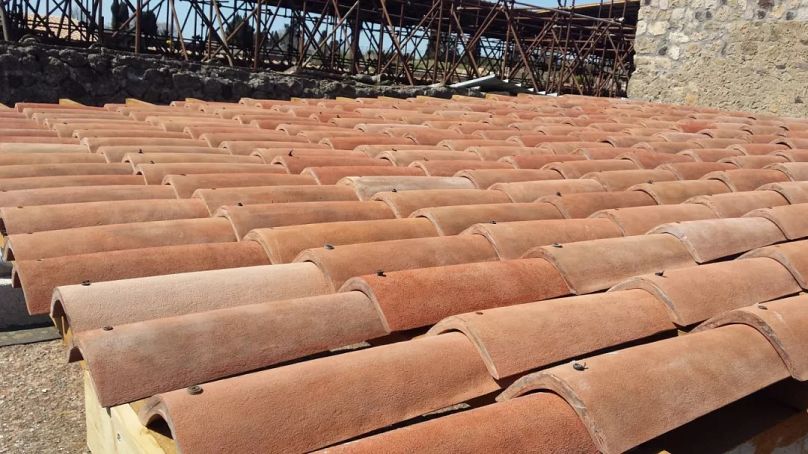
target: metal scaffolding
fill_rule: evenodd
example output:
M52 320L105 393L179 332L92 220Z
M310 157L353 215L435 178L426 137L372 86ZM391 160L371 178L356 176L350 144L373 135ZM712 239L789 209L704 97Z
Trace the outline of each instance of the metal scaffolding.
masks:
M633 67L633 45L639 0L601 0L598 4L563 6L556 8L536 7L505 0L97 0L0 0L0 23L5 41L34 40L45 43L78 46L97 46L150 54L167 55L186 60L262 69L319 71L324 74L351 75L377 82L420 85L453 83L491 75L534 91L609 96L622 96Z

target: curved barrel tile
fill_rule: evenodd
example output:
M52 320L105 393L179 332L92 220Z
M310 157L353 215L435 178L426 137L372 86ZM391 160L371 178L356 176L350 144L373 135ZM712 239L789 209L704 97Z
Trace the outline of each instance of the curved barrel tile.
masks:
M457 172L468 169L507 169L514 170L511 166L506 163L492 161L470 160L431 160L427 161L415 161L408 166L421 169L424 174L430 176L454 176Z
M775 191L784 197L790 204L808 203L808 182L784 182L782 183L776 183L764 185L757 189L761 191L766 190Z
M261 303L114 326L112 330L96 329L77 333L73 338L73 344L78 351L74 358L85 361L100 404L107 407L145 398L161 392L166 392L242 373L381 336L387 334L370 299L359 291Z
M556 179L554 180L517 182L513 183L498 183L491 186L488 190L504 192L513 202L534 202L541 198L546 196L577 193L600 192L604 190L603 186L597 181L588 179L578 179L566 180Z
M498 223L482 223L474 225L463 233L482 235L491 243L501 260L514 259L520 258L529 250L535 247L553 244L623 236L620 228L614 223L607 219L562 219L558 220L534 220Z
M547 219L558 219L563 218L556 208L549 204L541 203L513 203L470 205L424 208L413 212L409 217L422 217L428 219L435 227L440 235L456 235L473 225L479 223L491 223Z
M553 154L548 150L544 150L543 154L520 154L513 156L501 158L502 161L510 164L517 169L542 169L547 165L553 163L569 161L580 161L588 159L583 155L568 154L562 155ZM564 178L561 173L555 170L548 170L556 173L556 178Z
M567 219L580 218L586 218L599 211L607 209L657 205L655 200L646 193L638 191L620 191L616 192L596 192L570 193L553 196L540 197L536 202L544 202L554 205Z
M493 377L499 379L506 378L568 359L585 356L589 353L662 334L672 334L675 330L662 303L652 294L642 290L621 291L563 298L473 312L446 318L430 329L429 334L437 334L456 331L466 334L479 350L480 354Z
M294 174L300 174L302 170L308 167L317 167L330 166L334 167L343 166L392 166L389 161L379 159L336 156L333 157L325 156L298 157L294 156L278 156L271 161L271 166L278 167L284 169L285 173Z
M653 169L663 164L679 162L690 162L694 161L693 157L682 154L678 154L662 153L648 150L636 149L629 149L629 152L624 151L615 156L618 159L626 159L635 163L638 168L643 169Z
M800 292L800 287L787 269L775 261L767 258L755 258L744 260L736 260L666 271L661 275L651 274L631 278L614 286L610 291L641 289L648 291L666 304L674 324L685 327L695 324L727 311L791 295Z
M712 180L688 180L684 181L677 181L659 182L638 184L628 188L628 190L637 190L645 192L653 198L658 205L669 204L678 204L683 202L690 198L701 195L712 195L730 192L730 190L723 182Z
M347 187L336 185L327 185L323 186L310 184L304 185L295 185L240 187L205 189L198 189L193 193L193 197L202 199L212 214L220 207L230 205L246 205L315 202L357 201L356 194Z
M498 399L504 400L535 391L551 391L563 397L581 417L598 449L605 454L620 453L687 423L789 376L789 372L770 343L753 328L745 326L728 326L655 342L589 358L585 361L557 366L522 378L509 387Z
M358 177L345 177L338 182L338 185L345 185L351 188L361 200L371 200L375 194L382 192L397 192L415 190L444 189L474 189L474 185L467 179L458 177L438 177L416 176L362 176Z
M479 156L473 153L465 151L458 151L442 149L431 149L426 147L417 150L405 149L383 151L375 155L376 158L391 162L394 166L404 167L408 166L412 163L418 161L445 160L461 160L465 161L472 160L480 161Z
M697 148L680 151L676 154L691 157L697 162L714 163L718 163L721 159L730 157L741 156L745 154L742 151L728 148L716 148L702 149ZM708 173L709 171L729 169L729 166L722 166L719 168L714 168L704 173Z
M147 427L162 420L167 423L178 446L184 452L206 452L219 450L227 452L306 452L326 446L497 390L498 386L491 378L472 344L461 334L447 334L323 358L204 384L201 393L191 394L183 389L160 394L150 399L140 412L140 419Z
M75 228L62 230L44 231L27 234L9 235L4 252L4 259L8 261L15 260L30 260L107 251L128 250L160 246L237 241L232 228L226 219L216 218L197 218L162 221L139 222Z
M160 199L156 200L133 200L71 203L52 205L18 206L4 207L0 208L0 233L7 235L104 225L180 219L205 218L209 216L206 206L199 200L187 200Z
M388 205L398 218L403 218L409 216L418 209L431 207L465 205L506 203L510 201L507 195L502 192L476 189L428 189L426 190L416 190L397 192L381 192L373 196L373 200L381 201Z
M588 432L576 413L561 397L550 393L537 393L454 414L331 447L320 452L336 454L373 454L382 452L390 454L407 454L416 453L429 454L485 452L528 452L536 454L553 454L564 453L595 454L597 450Z
M75 175L55 176L33 177L9 178L0 180L0 192L4 193L25 190L31 190L49 188L59 188L69 191L77 188L91 186L111 186L118 185L123 186L144 185L145 183L142 176L133 175Z
M261 229L253 230L245 236L244 240L254 240L262 245L272 263L289 263L303 250L320 247L327 245L334 246L390 240L429 237L437 236L438 232L429 220L420 218L407 218L403 219L389 219L357 221L331 222Z
M785 267L786 267L802 288L808 290L808 239L801 241L795 241L772 246L762 247L744 254L741 258L767 257L776 260Z
M776 170L766 169L736 169L732 170L728 170L711 172L701 177L704 179L715 179L723 182L731 189L735 192L746 191L753 191L761 186L765 184L789 181L788 176L782 172Z
M623 191L636 184L674 181L678 179L675 174L667 170L651 169L634 169L632 170L618 170L594 172L585 174L580 178L597 180L603 187L607 191Z
M142 248L137 250L112 251L82 254L33 260L17 260L12 271L12 280L15 286L22 288L29 314L48 314L50 307L53 289L59 286L85 283L91 285L98 282L188 272L270 264L261 246L253 242L234 243L211 243Z
M226 173L259 173L278 174L285 173L282 168L259 163L175 163L155 164L146 163L135 166L135 173L142 176L148 185L154 185L161 184L167 175Z
M558 172L534 169L514 169L509 167L508 169L493 169L463 170L454 174L454 176L468 178L477 189L486 189L497 183L506 183L526 181L553 180L557 180L559 177Z
M779 171L786 175L791 181L808 181L808 162L789 162L787 163L779 163L768 166L767 169Z
M147 186L139 184L135 185L113 185L41 188L0 192L0 206L6 207L15 206L28 206L105 201L126 200L148 200L173 199L177 196L171 188L163 186Z
M401 270L497 260L497 255L490 243L484 237L470 236L446 236L384 241L309 249L302 252L295 258L295 262L313 262L320 268L335 290L339 289L351 277L378 272L396 271Z
M738 324L747 325L756 329L769 340L781 357L794 379L801 381L808 381L808 310L808 296L802 295L742 308L717 316L698 327L697 331L716 328L722 326Z
M789 205L751 211L744 216L749 217L761 217L769 220L778 226L788 240L797 240L803 238L808 237L808 203Z
M138 152L125 154L122 161L131 165L130 170L140 164L186 163L236 163L259 164L263 163L259 157L227 154L199 153L182 153L158 152L142 153Z
M176 192L178 198L190 198L197 189L214 189L239 187L309 185L318 184L313 178L300 175L268 174L261 173L255 174L230 174L226 173L220 174L214 173L212 174L168 175L163 179L163 184L170 185Z
M661 225L649 232L649 234L670 234L682 242L697 263L703 263L743 253L753 249L781 242L786 240L783 234L775 224L764 218L750 217L746 218L733 218L692 221Z
M558 271L547 261L540 259L520 259L506 261L470 263L429 268L424 268L361 276L348 280L341 291L358 290L368 295L377 307L387 329L391 331L405 330L433 324L450 315L559 297L569 294L569 289Z
M699 204L705 205L714 211L718 217L725 218L735 218L740 217L753 210L763 208L769 208L777 206L788 205L788 201L776 191L758 190L717 194L706 196L697 196L687 200L686 203Z
M61 286L54 291L50 315L63 333L70 329L75 333L110 326L114 326L187 314L263 302L321 295L331 292L329 284L316 266L308 263L257 266L181 273L78 285ZM170 306L164 301L171 301Z
M569 179L581 178L587 173L604 171L621 170L629 170L638 169L638 166L633 162L629 160L617 159L609 159L605 160L593 160L571 161L547 164L543 169L554 170L560 173L564 178Z
M736 166L740 169L762 169L769 165L786 161L784 157L763 155L765 156L741 156L724 158L719 161L720 162L732 164Z
M85 149L85 152L72 152L40 153L27 153L21 152L17 153L13 153L0 152L0 165L4 166L19 165L63 164L72 163L102 163L106 162L103 156L87 153Z
M424 176L423 170L417 168L405 167L383 166L337 166L315 167L308 167L301 172L301 176L306 176L312 178L317 184L324 185L334 185L344 178L349 177L390 176Z
M0 166L0 179L15 178L48 177L65 176L98 175L132 175L132 168L125 164L91 163L55 163L53 164L32 164L4 165Z
M658 272L670 269L687 267L695 264L687 250L679 240L668 235L643 235L637 236L592 240L539 247L528 252L524 257L535 257L544 258L557 267L575 294L584 294L606 289L627 278L638 275Z
M644 234L656 227L665 223L709 219L716 218L714 212L706 206L694 204L677 204L673 205L656 205L603 210L595 213L590 217L597 218L605 218L610 220L619 227L625 236Z

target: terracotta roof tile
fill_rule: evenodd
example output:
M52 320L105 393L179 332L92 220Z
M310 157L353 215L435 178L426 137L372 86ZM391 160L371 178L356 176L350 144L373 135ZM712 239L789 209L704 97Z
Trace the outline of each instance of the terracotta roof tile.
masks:
M557 154L566 154L571 153L576 150L583 147L598 148L596 147L607 148L611 148L611 144L602 142L586 141L580 141L574 142L562 141L560 142L544 142L537 146L540 148L550 150Z
M331 447L326 450L333 453L367 454L382 452L393 454L403 454L416 452L435 454L449 452L529 452L543 454L564 452L593 453L597 451L587 431L577 415L563 399L551 393L536 393L515 399L454 414ZM474 431L469 431L468 427L474 427Z
M488 161L495 161L504 157L520 155L524 156L529 155L548 155L552 153L548 150L537 148L529 148L521 146L510 145L482 146L476 145L468 147L465 151L471 152L476 154L482 159Z
M147 146L125 145L123 146L105 146L99 147L95 154L103 156L106 161L112 163L116 163L123 162L124 157L128 154L134 153L153 154L162 154L166 153L174 155L183 154L188 154L197 155L202 154L225 155L230 155L226 149L197 146Z
M771 154L773 152L787 149L786 145L766 143L746 143L744 144L735 144L728 147L729 150L737 150L745 155L756 156L762 156Z
M86 138L81 140L81 143L89 148L91 152L97 152L98 148L104 146L138 145L151 146L149 145L160 146L205 146L209 145L205 141L191 139L163 138L155 138L135 137L123 138L111 137L109 138Z
M734 191L752 191L765 184L778 182L789 181L787 175L780 171L767 169L738 169L734 170L730 170L711 172L701 177L707 179L716 179L722 181L726 184Z
M424 190L414 190L398 192L380 192L373 196L373 200L378 200L387 204L397 217L407 217L420 208L443 206L479 204L505 203L510 200L507 195L501 192L475 189L428 189Z
M670 269L691 266L695 263L685 247L678 239L665 235L641 235L637 236L592 240L539 247L528 252L524 257L540 257L550 261L559 269L572 290L576 294L583 294L606 289L629 277L641 274L653 273Z
M384 241L356 244L351 244L329 248L322 247L309 249L302 252L295 258L295 262L309 261L316 263L336 291L350 278L380 271L387 272L412 269L486 261L493 261L499 259L491 245L483 236L461 236L427 237Z
M173 163L155 164L145 163L136 165L135 170L138 175L143 175L147 184L161 184L167 175L226 173L270 173L275 174L286 173L283 169L273 166L255 163Z
M250 155L257 150L269 148L284 148L288 150L293 150L297 148L314 149L318 148L328 152L330 146L322 144L314 144L306 142L297 141L297 142L289 140L285 141L264 140L262 141L223 141L218 147L234 155Z
M279 156L274 158L271 163L272 166L283 168L285 173L298 174L304 169L308 167L339 166L391 166L390 162L385 160L369 158L367 157L361 158L337 156L332 157L324 156L298 157L297 156Z
M6 165L0 166L0 179L14 179L44 177L73 176L119 175L132 175L132 168L125 164L91 163L58 163L56 164L36 164Z
M92 384L102 406L110 406L148 397L154 394L179 389L323 351L386 335L371 300L359 291L247 305L116 326L111 330L96 329L75 334L74 341L82 359L88 362ZM119 386L120 380L125 380L130 386ZM261 347L251 349L244 341L252 345ZM190 357L199 359L195 361L184 360ZM238 333L232 330L237 325Z
M682 154L661 153L657 152L639 149L630 149L620 149L623 150L637 150L635 151L625 151L614 156L619 159L628 159L635 163L638 168L645 169L653 169L662 164L676 162L693 162L693 157Z
M686 150L692 149L705 148L694 141L645 141L631 145L637 148L650 150L651 151L663 153L677 153Z
M729 326L642 345L612 353L588 358L583 371L566 364L524 377L507 389L498 399L512 398L532 391L547 390L560 394L575 409L588 429L599 450L607 454L622 452L785 378L789 375L778 355L765 338L752 328L744 326ZM688 355L679 355L684 350Z
M726 218L735 217L740 217L752 210L760 208L768 208L776 206L787 205L788 201L777 192L773 191L758 190L760 191L748 191L727 193L701 196L697 196L687 200L687 203L696 203L705 205L709 207L720 217Z
M123 162L127 162L131 164L132 168L136 168L138 164L184 163L233 163L256 164L262 163L260 158L253 156L244 156L224 154L194 153L128 153L123 158Z
M170 185L176 192L177 198L190 198L197 189L215 189L241 187L270 186L311 185L317 184L311 177L299 175L292 175L265 173L236 173L232 174L224 173L212 173L210 174L168 175L163 179L163 184Z
M198 189L193 193L193 197L202 199L212 214L219 208L226 205L246 205L269 204L300 202L310 202L357 201L356 195L350 188L339 185L282 185L278 186L262 186L204 189ZM286 177L292 175L277 175Z
M787 269L775 261L765 258L757 258L745 260L734 260L667 271L661 276L654 274L633 277L613 287L610 291L634 289L643 289L654 295L668 307L672 321L680 326L687 327L727 311L779 298L798 293L801 289Z
M259 242L264 248L272 263L289 263L302 251L311 248L335 246L390 240L438 236L438 232L429 220L418 218L406 219L389 219L358 221L328 222L324 223L260 229L253 230L245 236L243 240L251 240Z
M604 142L609 143L615 147L631 147L636 145L643 144L642 147L653 150L652 146L644 145L652 142L656 139L650 136L635 136L620 134L613 134L604 139Z
M497 379L502 379L610 347L666 333L670 334L675 330L662 303L650 293L640 290L629 290L558 299L472 312L447 318L435 325L428 333L435 334L457 331L465 333L478 349L491 375Z
M377 154L375 158L391 162L395 165L403 167L417 161L447 160L478 161L482 162L476 154L470 152L462 151L430 149L420 149L416 150L406 150L384 151Z
M786 163L775 163L767 167L767 169L779 171L786 175L791 181L808 181L808 162L788 162Z
M282 156L305 157L337 157L360 158L368 158L367 154L357 150L335 150L322 148L294 147L276 147L274 148L259 148L252 152L251 156L256 156L261 158L263 162L269 164L277 157Z
M464 205L440 207L434 207L419 209L412 213L409 217L423 217L431 221L440 235L456 235L472 225L479 223L486 223L535 220L540 219L558 219L562 217L556 208L548 204L530 203L500 203L498 204Z
M501 160L512 165L517 169L542 169L545 165L556 162L575 161L582 161L588 159L583 155L577 154L566 154L562 155L549 154L545 155L519 155L502 158ZM556 171L558 174L558 178L562 178L562 175Z
M808 354L805 337L808 332L808 313L804 310L808 301L808 296L802 295L794 297L778 300L743 308L717 316L698 328L698 330L711 329L722 326L737 324L747 325L756 329L769 340L790 372L792 377L800 381L808 381Z
M657 204L674 204L681 203L690 198L699 195L709 195L730 192L729 188L722 182L713 180L687 180L683 181L677 181L661 182L637 184L628 188L629 191L635 190L644 192L649 195L655 200Z
M424 174L431 176L452 176L459 171L467 169L509 169L513 170L512 166L506 163L492 161L468 160L429 160L427 161L415 161L408 166L422 169Z
M808 150L785 150L783 151L777 151L774 155L783 157L792 162L808 162Z
M360 200L371 200L376 193L393 191L394 192L416 190L439 189L474 189L473 185L468 179L457 177L400 176L399 176L365 176L361 177L345 177L338 182L339 185L345 185L353 189Z
M616 192L600 192L564 193L558 196L550 196L540 197L537 201L551 204L557 208L565 218L583 218L588 217L598 211L608 209L641 206L656 205L654 199L644 192L638 191L618 191Z
M637 169L637 165L629 160L614 159L612 160L595 160L571 161L547 164L543 169L555 170L559 172L563 177L568 179L581 178L586 174L592 172L615 170L628 170Z
M171 188L160 186L128 185L113 185L107 186L49 187L23 190L17 190L5 192L0 192L0 206L28 206L52 204L88 202L97 201L129 200L164 199L176 198Z
M537 147L545 143L554 143L558 144L568 142L580 143L579 139L573 136L565 135L553 135L541 134L519 133L515 130L514 133L511 137L507 138L507 142L516 144L520 144L526 147ZM548 148L548 150L552 150L552 148Z
M744 153L738 150L734 150L729 148L711 148L703 149L695 148L693 149L688 149L680 151L677 154L684 156L692 157L696 162L717 162L724 158L739 156L742 156Z
M102 163L106 162L103 156L98 155L85 152L81 153L77 152L34 153L16 152L0 152L0 166L29 165L56 164L81 163Z
M180 450L200 453L214 448L229 451L249 450L258 452L305 451L321 448L394 423L495 391L498 387L489 375L472 344L462 334L456 333L378 347L328 358L317 359L279 368L205 384L201 394L192 395L182 389L158 395L146 403L139 416L146 426L158 419L166 419ZM258 433L268 426L277 428L277 435L270 437L255 437L247 434ZM320 411L310 412L311 399L317 400ZM355 383L357 369L364 371L362 383ZM304 389L309 399L300 399L295 396ZM246 401L235 397L246 394L254 397ZM276 408L284 408L285 412L277 412Z
M761 169L771 164L787 161L782 157L767 155L754 155L752 156L742 156L723 158L718 162L720 162L732 164L742 169Z
M755 210L751 211L744 216L749 217L763 217L775 223L789 240L794 240L808 237L808 223L805 222L808 217L808 203L789 205Z
M675 204L671 205L658 205L608 209L594 213L591 217L608 219L615 223L625 235L642 235L659 225L666 223L716 218L716 216L712 210L705 206L694 204Z
M768 257L778 261L788 269L803 289L808 289L808 256L805 252L808 247L808 241L803 240L764 247L751 251L743 255L742 258L757 257Z
M535 247L570 242L623 236L617 225L607 219L560 219L558 220L534 220L498 223L483 223L477 224L467 229L465 233L484 235L495 249L501 260L520 258L529 250Z
M60 330L65 333L69 328L74 333L97 329L107 326L116 326L148 320L155 320L182 315L250 304L320 295L330 293L330 287L317 267L310 263L256 266L182 273L93 283L89 285L72 285L57 287L54 292L51 315ZM164 301L173 301L168 306Z
M341 291L358 290L367 294L378 308L387 329L391 331L405 330L433 324L450 315L558 297L569 294L569 290L559 272L547 261L540 259L520 259L514 260L457 264L435 268L422 268L360 276L347 281ZM475 235L470 235L465 238L483 238ZM416 306L411 301L419 301Z
M257 228L264 228L313 223L361 220L388 219L395 217L387 205L381 202L343 201L313 201L311 202L269 203L240 206L235 205L218 207L214 216L222 216L229 220L238 238L242 238L250 231Z
M780 242L785 241L784 235L775 224L765 218L751 217L690 221L661 225L649 233L664 233L672 235L679 239L691 254L696 262L702 263L743 253L752 249Z
M532 202L546 196L559 194L586 193L603 191L602 185L595 180L585 179L559 180L530 181L511 183L498 183L491 186L488 190L504 192L513 202Z
M83 153L89 153L89 149L86 145L72 144L59 144L37 143L15 143L0 143L0 152L5 153Z
M643 169L634 169L632 170L617 170L593 172L585 174L581 178L588 179L592 179L599 182L608 191L622 191L636 184L657 182L662 181L672 181L677 180L677 176L672 172L665 170Z
M46 314L50 311L52 293L54 288L65 285L86 284L91 285L97 282L212 269L219 269L269 264L269 262L260 245L252 242L242 243L209 243L139 248L135 254L130 250L110 251L28 260L19 260L14 263L13 276L14 285L22 287L29 314Z
M205 218L181 219L83 227L61 230L41 231L28 234L8 235L3 257L7 260L30 260L79 254L169 245L235 241L235 236L229 223L225 219Z
M479 189L486 189L497 183L507 183L525 181L552 180L556 180L560 177L557 172L537 169L514 169L510 167L503 169L487 169L463 170L456 173L455 176L467 178Z
M301 175L313 178L318 184L327 185L334 185L344 178L349 177L382 176L424 176L423 170L418 168L404 167L382 166L327 166L323 167L308 167L301 172Z
M356 147L370 143L380 145L403 145L416 143L410 139L402 137L393 137L382 134L365 134L360 136L346 136L323 139L322 143L334 149L355 149Z
M18 178L6 178L0 180L0 192L20 191L20 190L52 188L68 188L86 186L107 186L118 185L125 186L140 185L144 184L143 177L131 175L65 175L61 176L22 177Z

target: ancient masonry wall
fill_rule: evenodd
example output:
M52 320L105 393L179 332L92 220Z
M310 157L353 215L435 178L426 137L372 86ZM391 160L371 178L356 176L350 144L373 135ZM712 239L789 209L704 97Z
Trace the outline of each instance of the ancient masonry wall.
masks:
M208 100L236 101L243 97L285 99L292 97L360 97L381 96L404 97L423 95L449 97L454 93L471 94L465 90L454 90L447 88L372 85L359 82L347 77L339 80L323 77L294 76L268 71L253 72L244 69L207 65L191 62L99 49L80 49L34 44L0 43L0 103L11 104L21 101L38 102L57 102L59 98L68 98L90 105L99 105L111 102L122 102L127 98L136 98L153 103L164 103L188 97L202 98Z
M694 104L720 108L775 113L785 115L808 116L808 0L642 0L636 42L635 71L629 83L629 97L665 102Z

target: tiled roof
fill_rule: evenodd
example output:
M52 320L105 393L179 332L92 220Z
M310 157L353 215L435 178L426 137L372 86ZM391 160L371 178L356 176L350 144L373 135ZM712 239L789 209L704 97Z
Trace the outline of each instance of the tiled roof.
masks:
M71 361L81 361L89 376L90 391L102 406L133 405L147 429L166 423L173 442L182 452L620 452L649 443L778 382L808 379L808 299L798 294L808 288L808 120L582 96L431 99L243 100L239 103L176 102L169 106L107 104L104 108L24 103L0 113L7 126L0 126L0 226L14 286L22 288L30 314L50 314L63 335Z

